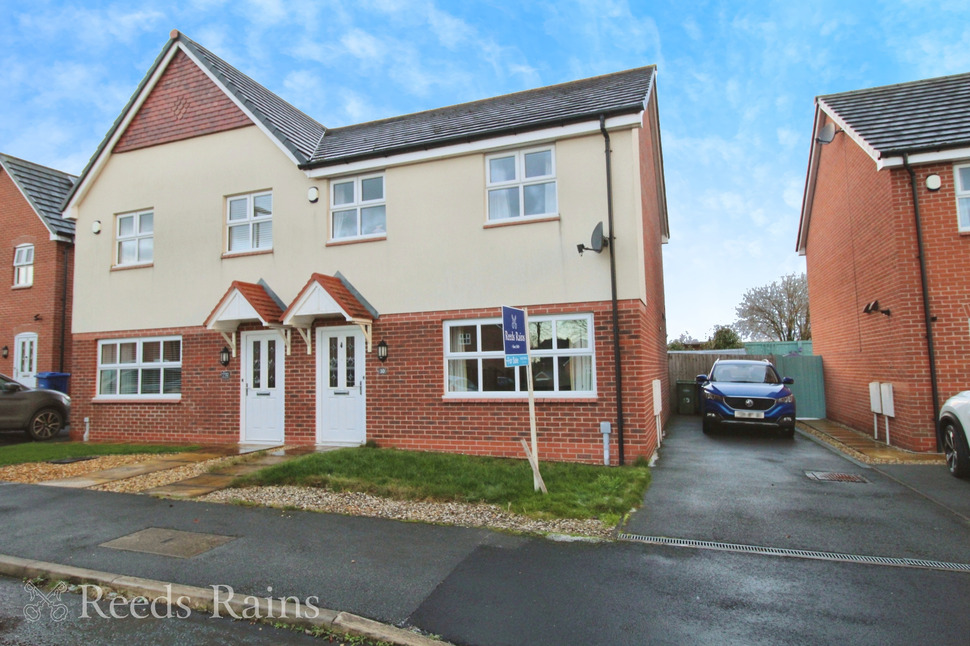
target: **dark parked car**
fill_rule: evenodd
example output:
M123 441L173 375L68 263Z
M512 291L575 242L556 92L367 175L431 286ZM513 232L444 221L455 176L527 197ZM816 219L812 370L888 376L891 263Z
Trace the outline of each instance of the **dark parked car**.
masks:
M34 440L39 441L52 439L69 423L70 397L58 391L30 388L4 375L0 375L0 430L23 430Z
M709 375L697 375L697 381L700 385L704 433L709 434L723 427L733 427L764 428L776 430L786 437L793 437L796 417L795 398L788 386L795 382L790 376L782 379L769 361L741 360L716 360Z

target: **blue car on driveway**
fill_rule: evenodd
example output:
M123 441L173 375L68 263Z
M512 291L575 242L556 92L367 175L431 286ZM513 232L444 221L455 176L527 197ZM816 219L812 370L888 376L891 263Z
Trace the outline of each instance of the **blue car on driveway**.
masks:
M714 363L710 375L698 375L697 380L701 390L701 408L704 434L710 434L722 428L734 427L772 429L786 437L793 438L796 418L795 398L788 386L795 382L791 377L780 378L773 365L767 360L719 360Z

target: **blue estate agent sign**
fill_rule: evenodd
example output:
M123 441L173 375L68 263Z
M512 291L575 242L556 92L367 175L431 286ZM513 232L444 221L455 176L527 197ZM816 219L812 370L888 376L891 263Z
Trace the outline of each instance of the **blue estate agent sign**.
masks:
M502 308L505 367L523 366L528 364L528 338L525 320L525 310L503 306Z

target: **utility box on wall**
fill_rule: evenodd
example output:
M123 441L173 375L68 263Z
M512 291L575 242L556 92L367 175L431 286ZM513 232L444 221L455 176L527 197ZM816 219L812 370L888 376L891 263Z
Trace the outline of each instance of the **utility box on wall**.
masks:
M890 383L880 383L880 389L882 408L882 414L888 417L894 417L895 413L894 408L893 385Z
M881 391L879 382L869 382L869 390L871 411L876 414L882 414Z

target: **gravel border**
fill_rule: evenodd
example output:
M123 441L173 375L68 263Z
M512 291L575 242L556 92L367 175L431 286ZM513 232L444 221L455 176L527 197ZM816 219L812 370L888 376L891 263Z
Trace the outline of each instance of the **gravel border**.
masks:
M393 500L359 492L337 492L321 489L291 486L268 486L225 489L193 499L206 502L246 504L399 520L484 528L543 535L549 534L586 537L602 540L615 539L615 528L595 519L563 519L541 520L507 511L496 505L449 502L432 502Z

